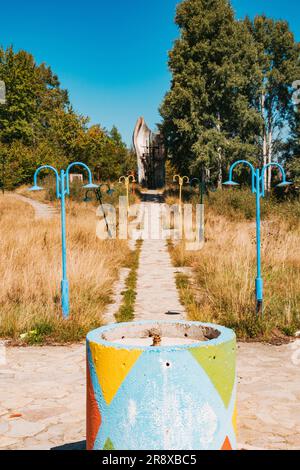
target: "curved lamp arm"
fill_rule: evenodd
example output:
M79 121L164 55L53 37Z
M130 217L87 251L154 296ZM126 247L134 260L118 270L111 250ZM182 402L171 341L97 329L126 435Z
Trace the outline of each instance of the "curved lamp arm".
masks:
M251 178L252 184L252 191L254 194L255 190L255 170L252 164L249 162L245 160L241 160L237 161L231 165L229 173L229 178L228 185L232 184L233 182L233 170L239 165L244 165L248 166L251 170L251 172L252 180Z
M48 169L54 172L55 173L56 183L56 196L59 200L60 196L61 196L59 186L60 188L60 178L57 170L53 167L49 165L43 165L36 170L34 176L34 186L29 189L33 191L35 190L44 189L37 185L37 179L40 172L45 169Z
M126 183L126 178L128 177L122 176L119 178L119 184L122 184L124 182L125 185Z
M200 179L198 178L192 178L189 183L190 183L191 188L192 187L194 182L195 182L200 186L202 183Z
M87 189L85 193L85 197L83 201L86 202L92 201L91 200L88 195L89 195L90 192L93 192L94 195L95 193L93 189Z
M129 183L131 178L131 182L134 183L136 182L135 177L133 175L129 175L128 177Z
M181 177L180 175L174 175L173 179L173 183L174 181L175 183L178 178L178 182L180 186L182 186L186 180L186 183L189 183L189 178L186 176Z
M103 187L107 187L109 190L110 188L109 184L105 183L101 183L99 186L100 191Z
M66 192L69 196L70 192L69 183L69 175L71 168L73 168L75 166L80 166L84 168L87 171L88 175L88 181L89 181L88 185L85 185L86 188L90 189L97 188L98 186L93 184L92 179L92 174L90 168L85 164L81 162L73 162L75 163L71 163L67 168L66 173Z
M279 170L282 176L282 182L281 184L282 186L292 184L286 180L286 174L284 168L278 163L274 162L270 162L270 163L264 166L262 170L262 182L263 182L264 182L264 178L266 170L271 167L277 167ZM266 195L265 194L265 189L264 184L262 183L262 196Z

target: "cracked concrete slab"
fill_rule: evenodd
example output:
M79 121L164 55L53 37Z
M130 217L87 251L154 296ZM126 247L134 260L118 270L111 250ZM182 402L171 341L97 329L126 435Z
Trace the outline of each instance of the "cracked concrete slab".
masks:
M85 435L85 344L79 344L70 346L46 347L7 348L7 364L3 367L10 369L13 373L0 388L0 449L44 449L73 444L70 448L82 448ZM239 448L250 449L300 449L300 402L299 365L292 359L295 349L293 345L272 346L258 343L238 343L238 434Z

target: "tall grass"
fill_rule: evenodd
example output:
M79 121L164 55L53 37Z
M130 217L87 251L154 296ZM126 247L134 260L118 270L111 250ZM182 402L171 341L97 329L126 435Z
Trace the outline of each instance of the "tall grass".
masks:
M19 187L17 190L18 193L42 202L50 202L58 206L59 202L57 200L56 195L55 178L51 175L47 175L40 182L45 191L31 192L28 191L29 186L24 185ZM109 182L102 182L96 182L100 185L101 183L109 185L102 187L102 202L106 204L118 205L120 196L126 196L126 190L125 186L117 181ZM98 203L92 190L87 191L83 186L87 181L83 183L77 180L70 184L70 193L69 200L80 203L85 200L86 196L90 199L89 204L92 205L97 205ZM140 187L136 183L134 186L134 192L132 186L130 186L129 199L131 204L137 203L140 197ZM113 190L111 194L107 194L108 186Z
M208 197L206 197L206 203L208 207L212 209L215 214L225 216L233 221L244 220L255 220L256 210L255 196L251 193L249 189L241 188L233 189L225 189L222 191L210 192ZM289 198L289 193L278 189L277 194L274 192L269 196L261 198L261 214L262 220L279 217L283 218L293 227L300 225L300 199L295 197ZM192 199L195 203L195 194Z
M110 301L112 285L117 276L119 267L125 262L128 252L126 242L115 240L101 241L96 236L96 223L95 208L69 201L67 203L67 241L68 275L70 286L70 298L71 312L70 319L66 321L62 319L60 302L61 258L60 218L56 217L50 220L35 220L33 211L30 206L18 201L7 195L0 198L0 238L1 242L0 263L1 288L0 295L0 336L18 341L22 340L30 343L50 341L60 342L81 340L89 330L102 324L102 314L106 304Z
M228 188L214 192L210 191L204 196L205 206L213 211L214 214L223 216L235 222L243 220L255 220L256 212L256 206L255 197L248 188L242 187L232 189ZM284 218L292 227L300 225L300 195L296 196L286 190L278 188L278 191L273 191L271 195L261 198L261 216L262 220L279 216ZM184 185L182 191L182 197L183 203L192 204L199 204L200 197L198 188L192 188L188 185ZM175 204L179 202L178 195L179 191L178 186L174 184L165 188L165 199L167 204Z
M247 220L248 211L241 205L236 206L236 213L226 207L228 197L234 197L224 192L225 196L215 195L215 203L211 200L206 209L206 243L200 252L187 252L182 244L171 250L175 265L190 265L193 269L193 281L180 277L178 283L181 297L187 308L191 319L196 320L217 322L235 328L240 338L269 338L278 331L290 335L300 328L300 221L297 217L298 203L283 203L268 209L266 219L262 224L262 262L265 298L263 319L257 319L255 312L254 282L256 277L255 222ZM245 204L252 204L250 199Z

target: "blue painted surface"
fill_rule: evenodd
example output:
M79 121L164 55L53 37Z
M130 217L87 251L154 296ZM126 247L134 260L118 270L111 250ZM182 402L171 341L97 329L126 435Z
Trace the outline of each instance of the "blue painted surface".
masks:
M251 188L252 192L256 197L256 253L257 263L256 292L257 309L262 311L263 293L263 280L261 274L261 212L260 205L261 197L265 197L265 190L264 179L266 171L270 167L275 167L279 169L282 177L282 182L277 186L282 187L293 183L286 181L286 176L284 168L279 164L275 162L272 162L266 165L261 169L255 169L251 163L245 160L239 160L230 167L229 176L229 180L223 184L229 186L235 186L238 184L233 179L233 172L237 165L249 166L251 173L251 182L252 180Z
M145 326L160 324L179 323L194 326L209 326L221 332L220 336L212 340L191 344L158 347L130 346L104 340L102 335L120 328L120 324L114 324L94 330L87 335L87 355L90 375L96 401L101 417L101 424L96 435L93 450L102 450L109 438L116 450L220 450L227 437L233 449L236 449L236 436L232 419L236 402L236 378L232 391L230 401L226 407L211 378L191 353L191 349L218 347L235 340L235 335L232 330L212 324L205 324L198 322L172 321L141 321L133 324ZM108 368L112 377L116 372L112 363L101 363L101 368L97 372L90 346L91 343L96 343L102 348L122 350L140 350L141 354L120 385L111 403L107 404L99 380L99 375L104 368ZM130 328L133 323L121 324L122 332L126 327ZM224 363L224 377L231 363ZM236 360L233 352L231 362Z
M140 450L158 450L158 442L162 450L220 450L227 435L229 437L232 447L236 448L236 438L231 421L235 403L236 395L234 390L228 409L226 409L220 397L208 376L199 366L188 351L180 350L176 351L149 352L142 354L122 384L110 406L106 406L94 368L91 374L95 392L95 396L99 406L102 418L102 423L94 444L94 449L103 449L107 438L111 439L115 448L119 450L135 449Z
M38 191L44 189L37 184L38 178L41 171L47 169L54 172L56 181L56 196L61 202L61 228L62 250L62 270L61 293L61 298L62 314L66 320L69 316L70 311L69 300L69 285L67 277L66 243L66 222L65 199L70 193L69 180L69 174L71 169L75 166L83 167L88 172L88 184L83 187L88 188L97 188L98 186L93 184L91 171L86 164L79 162L74 162L69 165L66 171L62 170L61 169L60 176L56 168L49 165L43 165L37 169L34 175L34 184L30 191Z

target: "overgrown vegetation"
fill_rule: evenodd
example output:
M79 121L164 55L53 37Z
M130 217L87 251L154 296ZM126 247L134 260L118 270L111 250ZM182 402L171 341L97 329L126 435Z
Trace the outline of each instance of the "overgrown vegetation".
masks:
M37 200L41 202L52 203L56 206L60 204L56 197L55 181L53 177L50 175L45 177L41 183L44 189L43 191L33 192L28 191L30 186L24 185L17 188L16 192L30 198ZM121 196L126 197L126 190L125 186L117 181L94 181L98 184L106 184L102 188L102 200L103 204L111 204L117 207ZM83 185L80 181L76 180L70 184L70 195L68 199L74 202L80 203L85 202L87 208L90 206L97 206L99 203L93 190L88 191L82 187ZM139 186L135 184L133 192L132 185L129 195L130 204L134 204L138 202L140 198L140 190ZM113 191L108 194L108 187Z
M243 158L261 165L280 158L287 162L292 178L300 180L299 165L299 129L299 107L293 97L295 90L292 84L299 79L300 73L299 55L300 47L286 21L258 15L253 19L237 19L230 0L183 0L178 4L175 18L180 34L169 54L169 67L172 74L171 88L166 95L160 109L163 120L161 128L165 138L165 144L176 170L186 174L197 174L203 165L210 170L212 179L220 186L230 164ZM271 171L266 174L266 188L271 188ZM247 179L246 173L242 172L242 178Z
M255 196L249 191L251 190L244 188L246 189L231 189L209 193L209 197L206 198L208 209L212 209L215 214L226 217L233 221L244 220L255 220L256 209ZM274 193L269 197L261 198L261 216L263 221L269 218L280 217L291 227L299 225L300 217L300 199L292 197L291 199L285 198L278 198ZM195 201L195 196L193 200Z
M25 51L14 52L12 46L5 50L0 47L0 80L4 80L6 87L6 104L0 106L0 157L5 163L5 172L0 173L1 185L9 190L21 184L31 182L33 173L37 167L42 164L53 165L59 169L65 167L71 162L79 160L89 165L94 172L95 178L99 177L103 180L110 178L115 179L128 170L134 170L136 165L134 156L126 147L116 127L108 131L98 125L89 126L89 118L77 114L70 103L67 91L61 88L58 77L52 72L51 68L43 64L37 65L32 55Z
M125 282L125 289L122 293L123 297L122 305L120 306L119 310L115 316L118 323L119 322L126 322L134 320L134 309L136 297L137 272L139 265L139 260L142 243L142 240L137 240L136 245L136 249L131 254L128 258L125 267L128 267L130 270L129 274Z
M129 254L126 241L113 240L101 241L96 236L96 228L95 209L67 200L67 237L68 275L70 283L70 300L71 312L69 320L62 320L60 301L61 255L60 221L58 217L51 220L35 220L33 211L29 205L14 200L12 196L6 195L0 198L0 234L1 242L0 265L1 286L0 299L0 337L10 339L15 343L37 344L53 342L62 343L82 340L88 331L101 325L104 308L110 302L113 282L117 277L120 266L124 264Z
M256 206L255 197L245 185L239 188L218 190L214 192L208 191L204 197L205 204L207 209L211 209L214 214L226 217L233 221L239 221L243 220L254 221L256 214ZM268 196L261 198L261 219L265 220L271 217L282 217L291 227L299 225L300 215L300 194L296 195L289 192L285 193L283 190L274 191ZM192 204L200 204L199 190L187 185L183 186L182 197L183 203ZM166 202L171 205L178 203L178 186L172 184L165 189L165 194Z
M187 252L183 243L175 246L169 245L175 266L191 266L193 275L189 278L180 274L177 283L182 303L186 306L190 319L219 323L234 328L239 338L244 339L282 340L282 335L293 335L300 327L300 220L299 215L300 203L286 201L279 204L267 199L264 207L265 219L262 223L262 263L265 297L263 318L257 318L255 310L255 302L254 283L256 275L255 226L252 202L253 197L249 191L222 191L214 194L206 206L206 221L205 230L206 242L202 250L197 252Z

